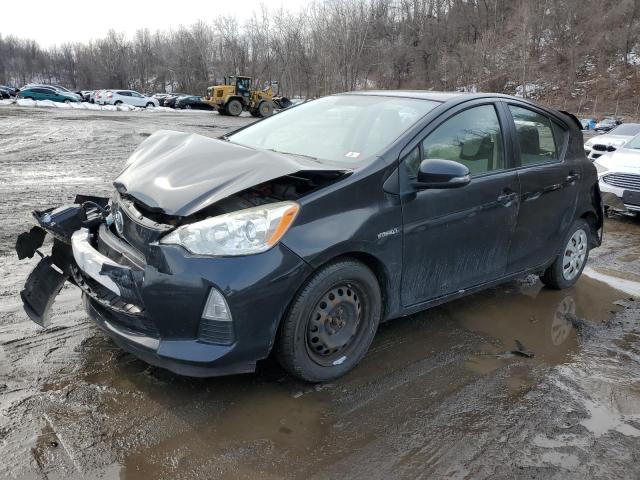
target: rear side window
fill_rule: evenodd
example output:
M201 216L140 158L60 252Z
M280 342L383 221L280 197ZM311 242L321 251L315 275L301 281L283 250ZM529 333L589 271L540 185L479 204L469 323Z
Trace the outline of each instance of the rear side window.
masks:
M432 132L422 143L423 159L442 159L455 161L463 164L468 167L471 175L478 175L505 168L504 160L502 134L497 114L494 105L484 105L470 108L450 118ZM416 172L409 172L417 175L418 163L414 168Z
M519 145L521 162L522 166L558 161L558 154L552 128L552 124L549 118L534 111L513 105L509 105L510 110L516 127L517 138Z

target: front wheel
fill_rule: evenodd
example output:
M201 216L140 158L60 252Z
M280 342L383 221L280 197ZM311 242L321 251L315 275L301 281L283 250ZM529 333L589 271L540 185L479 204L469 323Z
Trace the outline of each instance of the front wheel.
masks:
M280 364L295 377L310 382L328 381L340 377L357 365L367 351L377 330L381 314L381 291L376 277L370 269L358 261L346 259L329 264L318 271L309 279L297 294L279 329L276 352Z
M591 233L590 227L585 220L581 219L575 221L569 230L563 244L563 249L549 268L544 273L541 277L542 282L549 288L558 289L568 288L574 285L580 276L585 266L588 259Z
M122 101L118 100L114 103L115 106L122 105L123 103Z
M155 107L154 103L150 102L149 101L146 105L146 108Z
M228 103L226 107L226 112L228 115L235 116L239 116L242 112L243 108L241 103L238 99L233 99L228 102Z
M259 117L268 117L272 115L273 113L273 104L269 101L264 101L259 104L258 109L258 113Z

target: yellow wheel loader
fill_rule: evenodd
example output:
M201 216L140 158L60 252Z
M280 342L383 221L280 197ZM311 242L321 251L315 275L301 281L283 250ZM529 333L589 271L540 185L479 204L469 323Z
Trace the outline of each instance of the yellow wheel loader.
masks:
M274 108L286 108L292 104L286 97L275 96L272 85L264 90L252 90L252 81L251 77L243 76L230 76L224 78L224 84L212 86L207 89L207 94L204 100L211 105L221 114L225 115L238 116L243 111L249 111L253 117L267 117L273 114Z

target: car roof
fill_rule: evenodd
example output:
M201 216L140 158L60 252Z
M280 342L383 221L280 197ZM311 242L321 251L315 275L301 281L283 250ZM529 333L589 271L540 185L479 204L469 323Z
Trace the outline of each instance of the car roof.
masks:
M493 93L448 92L423 90L362 90L335 94L338 95L347 95L380 96L404 98L419 99L452 104L478 99L502 99L522 102L544 111L568 125L573 124L580 129L582 129L580 122L571 114L567 112L553 109L538 103L532 100L505 94Z
M346 95L361 95L382 96L386 96L421 99L443 102L460 97L474 95L469 93L461 92L446 92L422 90L363 90L361 91L345 92Z

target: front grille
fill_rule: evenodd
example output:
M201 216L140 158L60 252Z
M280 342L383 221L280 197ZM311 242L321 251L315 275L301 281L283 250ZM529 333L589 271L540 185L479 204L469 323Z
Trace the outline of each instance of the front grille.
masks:
M233 327L233 322L229 321L224 321L214 320L203 318L200 321L198 337L200 340L209 343L228 345L233 343L234 336Z
M622 173L610 173L612 174L607 174L602 177L602 181L607 184L615 187L627 189L632 190L640 191L640 174Z

